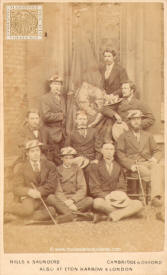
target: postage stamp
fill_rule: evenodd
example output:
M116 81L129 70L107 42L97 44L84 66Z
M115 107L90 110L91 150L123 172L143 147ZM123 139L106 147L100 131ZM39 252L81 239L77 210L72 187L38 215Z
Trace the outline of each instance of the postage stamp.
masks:
M8 5L7 8L7 21L6 19L7 25L7 39L42 39L42 6L40 5L33 5L35 6L27 5L18 5L20 6L12 5Z

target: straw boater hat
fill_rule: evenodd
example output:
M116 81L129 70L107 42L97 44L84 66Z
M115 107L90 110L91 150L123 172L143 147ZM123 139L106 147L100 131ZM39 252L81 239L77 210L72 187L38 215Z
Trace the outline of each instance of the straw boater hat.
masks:
M129 203L129 199L130 200L126 193L122 191L112 191L111 193L106 196L106 200L108 200L112 206L120 208L127 207Z
M69 146L70 147L65 147L61 149L60 154L61 156L70 155L77 155L77 153L75 149Z
M135 118L140 118L141 117L142 118L144 116L142 112L139 110L129 110L128 113L127 117L128 119Z
M44 144L42 143L37 140L29 140L31 141L27 141L25 145L25 150L28 150L32 148L41 146Z
M63 79L57 75L53 75L51 78L50 76L49 83L55 82L59 82L63 84Z

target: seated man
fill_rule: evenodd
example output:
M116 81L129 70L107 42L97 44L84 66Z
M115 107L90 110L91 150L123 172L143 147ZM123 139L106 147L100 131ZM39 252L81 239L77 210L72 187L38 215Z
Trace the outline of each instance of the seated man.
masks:
M148 106L147 106L138 99L135 96L135 86L131 81L127 81L122 84L122 99L117 99L118 103L116 104L108 105L104 106L98 114L95 120L91 125L93 126L97 124L103 117L111 121L111 127L112 127L114 123L114 127L112 129L112 134L113 138L117 141L118 138L121 133L127 130L127 117L128 111L134 109L134 110L138 109L139 110L143 113L142 128L142 129L146 129L153 125L155 121L155 119L152 112L151 111ZM114 122L118 122L115 125Z
M116 153L119 161L122 166L135 176L137 173L137 167L144 182L150 182L151 179L151 197L152 199L157 196L162 196L163 191L163 178L162 167L158 162L161 157L161 153L157 146L156 142L154 140L153 136L149 133L141 129L142 127L142 118L143 116L141 110L130 110L127 117L128 120L129 130L121 135L118 140L117 145Z
M70 135L67 139L66 144L71 146L76 150L78 155L83 157L83 160L87 159L87 164L90 162L100 159L101 155L100 151L101 141L97 134L95 129L89 128L88 127L88 118L86 113L82 111L78 111L77 115L76 116L76 129L72 131Z
M142 209L142 203L137 200L130 200L126 194L126 182L123 175L122 170L119 164L114 159L115 149L113 143L105 143L102 147L101 152L103 157L102 161L101 159L98 164L91 164L89 168L89 183L90 193L94 200L93 206L96 211L106 214L109 218L109 220L118 221L123 218L130 216L138 212ZM95 222L99 221L99 215L96 215Z
M122 92L123 100L119 103L117 111L123 121L128 122L127 117L129 109L130 110L139 110L142 112L143 116L142 123L141 125L142 129L146 129L153 125L155 121L155 119L152 112L151 111L148 106L147 106L140 100L135 97L135 85L130 81L126 82L125 81L122 85Z
M42 144L37 140L32 140L27 142L25 147L27 159L19 168L15 176L14 181L14 185L13 192L17 199L17 202L11 201L11 203L7 202L7 206L5 208L5 212L13 214L20 217L26 218L26 217L30 218L34 220L44 220L50 218L47 210L42 208L42 204L41 199L46 200L49 194L54 193L58 185L58 173L56 167L53 163L49 161L45 158L41 158L41 154L40 147ZM64 209L68 211L68 209L64 203L57 199L56 201L58 208ZM54 216L55 215L55 211L53 207L51 207L50 210Z
M46 134L44 130L44 126L43 128L40 121L40 116L38 110L32 109L27 112L25 123L23 127L19 132L20 143L18 144L23 147L26 141L36 139L40 141L41 142L45 143L46 139Z
M46 153L47 149L48 137L48 135L45 129L41 124L40 122L40 118L38 110L34 110L36 109L32 110L29 110L27 113L25 122L23 126L19 131L18 136L19 141L18 144L20 150L19 155L13 165L14 173L16 172L20 164L20 163L24 161L26 157L24 148L25 144L28 140L34 140L36 139L43 143L42 148L41 148L43 153Z
M77 165L72 164L74 156L77 154L76 150L71 147L65 147L61 149L61 156L63 163L63 164L58 167L58 171L61 177L60 181L60 185L58 189L56 190L55 195L49 195L48 199L47 200L48 204L52 206L55 206L55 202L56 198L58 198L66 204L72 212L78 211L81 212L85 212L89 210L91 210L93 202L92 198L86 196L87 192L87 188L83 172Z

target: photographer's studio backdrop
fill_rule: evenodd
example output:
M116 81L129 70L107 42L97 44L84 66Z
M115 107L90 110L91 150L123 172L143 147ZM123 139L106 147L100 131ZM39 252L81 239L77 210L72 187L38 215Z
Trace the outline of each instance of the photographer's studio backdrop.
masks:
M46 84L49 77L53 74L57 73L64 78L64 91L66 95L68 110L71 110L72 96L68 94L71 91L75 92L82 82L84 80L98 86L100 85L100 75L98 68L102 61L102 55L103 51L106 47L110 47L118 52L117 58L126 70L130 79L136 84L138 96L151 107L156 119L156 124L149 130L154 134L159 135L163 135L163 125L164 121L163 114L164 90L163 81L163 3L42 3L32 3L43 5L43 40L5 40L6 26L4 23L4 82L4 114L5 148L6 156L14 155L16 148L16 133L22 122L26 112L29 107L38 107L40 97L48 88ZM69 132L71 125L71 121L68 121L67 127ZM4 21L5 23L6 7L4 4Z

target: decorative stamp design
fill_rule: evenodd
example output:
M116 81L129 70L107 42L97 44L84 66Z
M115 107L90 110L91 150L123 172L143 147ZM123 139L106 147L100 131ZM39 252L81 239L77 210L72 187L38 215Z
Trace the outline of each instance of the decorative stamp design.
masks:
M9 5L11 6L7 6L7 39L42 39L42 6L38 5L30 6L21 6Z

